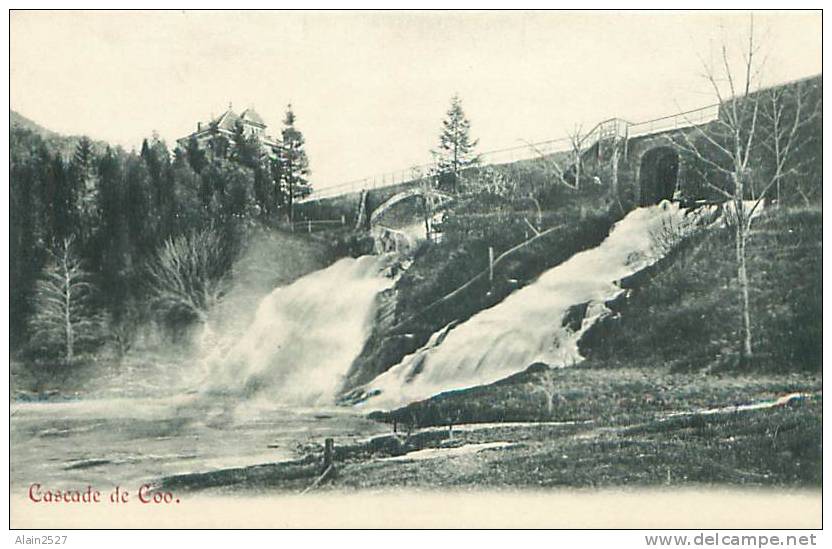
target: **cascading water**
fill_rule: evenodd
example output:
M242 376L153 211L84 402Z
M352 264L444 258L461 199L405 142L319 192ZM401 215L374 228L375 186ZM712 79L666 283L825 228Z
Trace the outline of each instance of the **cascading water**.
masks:
M523 370L537 360L560 368L581 361L577 345L582 333L607 311L604 304L622 292L616 282L642 269L659 259L666 250L656 245L656 234L670 227L677 233L689 230L710 210L705 207L690 213L667 201L659 205L636 209L615 225L609 237L597 247L577 254L562 264L546 272L534 283L514 293L498 305L479 313L460 325L442 328L425 346L370 382L363 393L367 398L361 406L367 409L390 409L446 391L491 383ZM588 304L581 328L575 331L564 325L563 318L571 306Z
M342 259L327 268L308 275L287 286L278 287L261 301L252 322L239 338L227 345L219 346L206 360L210 392L237 393L248 396L257 394L277 404L306 405L331 404L344 376L369 335L374 317L377 294L392 285L393 281L385 272L392 262L392 257L385 255Z

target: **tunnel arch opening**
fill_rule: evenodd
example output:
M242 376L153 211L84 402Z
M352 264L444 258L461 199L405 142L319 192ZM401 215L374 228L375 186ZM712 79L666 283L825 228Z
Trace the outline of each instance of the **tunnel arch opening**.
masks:
M648 151L642 156L639 171L640 205L646 205L657 204L663 200L672 198L677 188L679 167L679 155L672 147L657 147Z

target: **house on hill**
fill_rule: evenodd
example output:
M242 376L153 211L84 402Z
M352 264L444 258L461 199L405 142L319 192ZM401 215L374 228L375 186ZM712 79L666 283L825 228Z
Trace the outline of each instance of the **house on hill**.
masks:
M272 137L266 132L267 126L262 117L252 108L248 108L239 114L235 113L230 103L229 108L221 115L207 122L198 122L194 132L177 140L177 144L184 149L187 149L189 142L194 138L200 148L205 149L212 147L218 142L217 138L225 138L218 141L233 144L235 135L241 127L243 134L248 137L256 137L263 147L265 152L271 156L276 155L280 144L278 140Z

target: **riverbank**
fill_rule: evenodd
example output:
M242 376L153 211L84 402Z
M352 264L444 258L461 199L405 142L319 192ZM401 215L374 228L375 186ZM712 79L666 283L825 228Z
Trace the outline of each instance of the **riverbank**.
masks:
M820 379L803 376L758 378L673 375L651 380L664 392L645 394L636 384L648 381L647 373L635 370L591 371L581 368L561 370L562 381L574 387L554 414L543 420L544 409L537 407L538 419L416 427L397 421L393 431L357 442L335 439L335 477L314 490L325 492L409 487L431 489L451 487L465 489L559 487L737 486L815 488L821 485L821 433L822 395ZM303 493L321 473L323 447L315 444L296 460L167 477L158 482L159 489L218 495L270 492Z

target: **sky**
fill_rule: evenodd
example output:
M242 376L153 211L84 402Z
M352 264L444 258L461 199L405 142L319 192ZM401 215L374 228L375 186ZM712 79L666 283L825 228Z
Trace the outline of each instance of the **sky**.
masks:
M748 34L750 17L748 12L312 12L16 12L11 15L11 108L49 129L67 134L84 134L132 149L155 130L172 147L176 139L194 131L197 122L222 113L231 103L237 112L253 106L269 125L269 134L278 135L286 106L291 102L306 141L313 183L318 188L428 162L452 95L459 94L480 152L565 136L580 123L585 129L606 118L617 117L636 122L716 102L702 71L724 44L737 53ZM821 73L821 12L768 12L753 15L765 83L775 83ZM732 66L740 59L732 52Z

